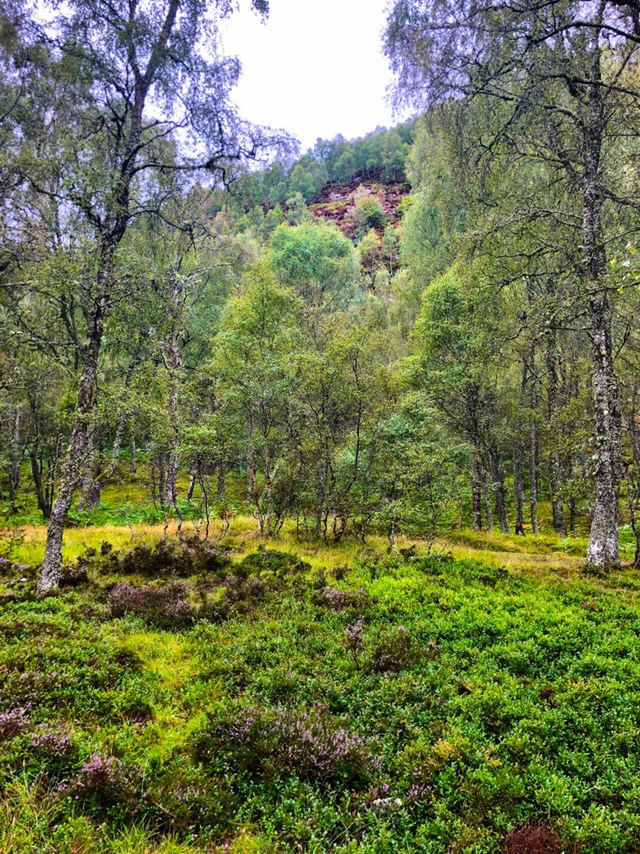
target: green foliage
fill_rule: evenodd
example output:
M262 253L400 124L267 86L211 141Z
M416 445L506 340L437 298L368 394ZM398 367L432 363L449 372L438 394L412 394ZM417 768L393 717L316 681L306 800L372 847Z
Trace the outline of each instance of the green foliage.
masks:
M341 308L354 298L358 282L358 266L352 244L335 228L325 224L305 222L294 228L280 226L274 233L270 244L269 263L277 278L286 285L293 288L304 298L313 303L320 303L326 300L336 302Z
M358 228L362 230L376 228L381 228L385 223L383 208L381 203L378 198L368 195L357 198L355 206L355 221Z
M300 159L293 168L289 180L289 191L294 194L301 193L307 203L311 202L327 182L328 176L326 169L313 158L308 155Z
M579 845L584 854L632 854L640 823L636 792L640 698L636 687L639 616L638 582L633 573L596 581L585 578L542 581L470 561L420 554L403 561L364 553L352 568L319 573L292 553L269 550L253 554L224 570L228 577L271 586L268 601L253 598L250 610L238 607L221 623L206 621L169 632L146 627L134 615L110 620L104 590L123 576L104 575L107 557L88 559L91 584L39 602L19 592L0 614L0 665L4 674L0 728L5 737L0 765L0 848L9 851L43 850L196 852L236 839L232 850L244 850L253 836L260 850L292 851L304 844L327 850L339 832L341 850L372 852L383 848L440 853L479 844L490 854L502 851L510 832L525 825L550 828L567 849ZM195 603L217 578L218 570L183 580L190 599Z

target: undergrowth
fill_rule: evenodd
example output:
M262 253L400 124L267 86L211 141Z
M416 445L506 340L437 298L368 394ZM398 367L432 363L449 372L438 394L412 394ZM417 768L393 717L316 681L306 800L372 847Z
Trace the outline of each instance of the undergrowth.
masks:
M34 596L35 575L6 587L0 614L0 851L5 852L233 852L429 852L631 854L640 848L640 578L630 570L601 579L578 575L543 579L470 560L407 553L406 560L362 550L348 561L325 566L289 551L268 549L233 555L192 538L183 543L144 544L126 553L97 546L78 560L89 578L42 601Z

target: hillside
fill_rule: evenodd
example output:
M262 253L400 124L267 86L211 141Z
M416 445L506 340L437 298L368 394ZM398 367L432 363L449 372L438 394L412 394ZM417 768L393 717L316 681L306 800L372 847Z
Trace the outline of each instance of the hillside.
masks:
M374 197L381 203L385 224L397 228L402 220L402 202L409 196L410 190L408 184L387 184L377 181L361 180L357 179L349 183L328 184L309 206L309 210L317 217L336 224L345 235L351 238L356 237L356 227L353 219L357 198L367 195Z

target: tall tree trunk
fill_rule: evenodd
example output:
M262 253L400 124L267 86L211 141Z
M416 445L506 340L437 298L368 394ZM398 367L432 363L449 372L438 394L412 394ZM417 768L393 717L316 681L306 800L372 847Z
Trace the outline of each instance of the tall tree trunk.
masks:
M104 316L108 301L107 295L110 278L108 265L103 262L99 275L100 296L96 299L88 327L88 342L76 400L76 410L66 455L61 468L59 489L50 517L43 564L37 587L40 596L58 587L62 567L62 545L64 528L80 476L86 463L88 422L93 403L98 375L98 362L104 327Z
M166 503L168 507L173 507L179 515L177 482L180 460L180 439L181 429L179 404L181 377L182 357L179 337L183 327L183 285L178 266L173 275L170 306L171 324L169 341L164 344L164 356L169 378L169 452L167 469L166 492Z
M178 329L174 328L170 341L165 348L166 352L165 357L169 375L170 388L169 401L169 449L166 484L166 505L178 509L178 498L177 481L180 459L179 449L180 441L180 423L179 404L181 355L178 339ZM181 290L177 285L173 293L174 310L176 313Z
M493 530L493 514L491 506L489 482L486 470L483 469L482 476L482 492L485 515L486 527L487 531L492 532Z
M517 521L520 527L524 522L524 506L526 498L525 489L525 471L524 448L523 443L518 441L514 450L514 492Z
M255 462L254 433L254 429L253 408L250 406L249 415L248 447L247 454L247 499L253 506L253 510L258 526L258 532L260 536L264 536L264 519L261 506L260 495L260 488L257 476Z
M473 461L473 467L471 480L472 490L472 513L474 530L478 531L482 530L482 494L483 474L482 463L479 455L474 454Z
M501 532L508 534L510 530L508 519L506 499L507 491L504 481L504 473L499 473L498 478L494 483L494 498L497 518Z
M12 434L10 446L9 498L9 508L8 513L13 514L17 512L17 492L19 487L20 477L20 467L24 451L20 441L20 411L17 407L14 412Z
M31 471L36 493L38 508L42 514L44 519L48 519L50 515L50 508L47 504L43 487L42 472L42 458L38 456L38 446L35 442L28 450L28 455L30 463Z
M527 353L523 359L520 397L519 406L519 416L517 428L518 433L514 449L514 494L516 510L516 532L524 526L524 506L526 499L526 485L525 481L526 457L526 418L525 414L530 370Z
M316 484L316 498L315 521L315 534L319 539L323 534L323 520L328 512L326 510L329 474L328 470L329 466L326 458L317 469Z
M193 498L195 487L197 480L197 463L192 471L189 484L186 495L186 501L191 501Z
M502 533L509 533L510 529L508 519L506 501L507 490L505 486L505 475L503 463L499 456L499 451L496 448L489 453L489 468L492 479L492 489L494 496L494 503L499 526Z
M547 410L548 420L551 430L551 448L549 456L549 480L553 527L558 534L566 535L566 531L561 493L563 477L559 452L554 446L554 434L555 420L559 404L559 356L557 344L557 334L555 328L549 327L546 336L547 399Z
M137 473L136 456L136 448L135 435L132 430L130 435L129 444L129 452L130 456L129 469L130 473Z
M247 465L246 486L246 497L247 503L253 505L254 501L255 464L255 454L253 438L253 411L250 407L248 421Z
M532 533L537 534L539 530L537 512L538 486L538 432L536 418L538 403L538 379L536 371L536 339L532 337L526 361L528 371L529 405L530 410L528 451L530 495L530 517ZM526 281L526 291L530 314L535 314L535 286L533 280L528 277Z
M529 434L529 470L530 492L530 516L532 531L533 534L537 534L539 530L537 512L538 480L537 474L538 468L538 444L537 427L535 417L532 413ZM537 405L535 386L533 386L531 397L531 407L534 412Z
M576 499L573 495L569 501L569 533L571 537L575 537L576 533L576 520L577 504Z
M594 462L595 496L587 558L587 564L599 568L617 567L620 562L618 535L619 495L621 475L621 420L617 382L614 370L613 362L608 299L602 287L590 300L593 344L593 385L595 432L595 445Z
M268 447L265 443L264 455L265 459L264 467L265 485L265 536L270 537L272 532L272 516L273 474L271 464L270 452Z
M218 467L217 486L217 498L219 502L225 502L226 498L226 469L224 463L220 463Z
M585 161L583 179L583 209L582 226L587 288L591 326L593 370L593 388L595 439L594 460L595 498L587 556L588 565L603 569L620 566L618 533L620 484L622 476L621 415L618 385L614 367L611 328L611 315L608 294L603 280L606 269L606 253L602 230L601 210L602 198L598 185L600 158L605 120L602 89L598 84L600 76L600 47L594 53L594 82L590 87L588 97L588 119L584 128Z

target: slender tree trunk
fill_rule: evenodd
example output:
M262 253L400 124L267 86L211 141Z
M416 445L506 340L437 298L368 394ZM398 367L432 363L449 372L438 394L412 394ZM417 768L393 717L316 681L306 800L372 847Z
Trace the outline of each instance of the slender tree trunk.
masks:
M196 483L197 479L197 468L195 467L191 474L189 484L186 495L186 500L190 502L193 498Z
M494 484L494 499L499 526L502 533L510 533L510 528L508 518L506 500L507 490L504 481L504 474L500 474L498 479Z
M640 525L636 514L640 503L640 436L638 426L637 401L638 385L633 385L628 426L631 441L632 453L632 461L624 465L624 473L626 484L626 491L630 522L635 541L634 569L640 566Z
M549 476L550 496L552 508L552 517L554 530L559 534L566 535L566 531L562 501L560 496L562 487L562 468L559 453L554 446L555 438L555 419L559 404L559 358L556 330L551 326L547 331L546 340L547 394L547 409L548 419L551 430L551 448L549 456Z
M610 329L609 307L606 293L602 289L591 297L593 349L593 385L595 428L595 445L594 462L595 496L587 558L587 564L598 568L617 567L620 562L618 535L619 494L621 474L621 420L617 382L614 370Z
M530 491L530 514L532 533L537 534L539 530L537 512L537 496L538 492L537 481L537 464L538 452L537 429L535 419L536 418L532 417L530 426L529 441L529 469ZM532 397L532 409L533 407L533 395Z
M329 450L325 445L325 456L317 470L316 483L316 496L315 525L315 534L317 538L323 537L323 521L329 513L326 507L328 501L328 495L329 491L328 487L330 476L330 464L328 460ZM326 525L324 531L326 536Z
M492 479L492 489L494 497L495 508L499 526L502 533L508 533L510 531L507 512L506 501L507 490L504 483L505 477L504 468L496 448L490 453L489 460L490 472Z
M471 482L472 484L472 513L474 530L478 531L482 530L482 496L483 474L482 463L479 456L476 453L473 458L473 466Z
M271 468L271 461L269 448L265 445L264 453L265 459L264 467L265 485L265 535L270 538L272 531L272 506L273 484L273 474Z
M249 504L254 505L255 462L255 455L253 439L253 411L250 407L249 413L248 428L247 463L246 494L246 499Z
M137 473L136 456L136 449L135 434L131 432L129 443L129 448L130 458L129 469L130 473Z
M525 472L524 449L522 442L518 442L514 451L514 487L516 514L517 522L522 526L524 522L524 506L526 498L525 491Z
M181 362L181 357L177 334L178 329L174 329L171 340L166 348L166 360L169 373L170 390L169 399L169 424L170 444L167 468L166 489L166 506L178 509L178 498L177 481L180 459L179 450L180 436L179 400L180 382L179 374ZM177 286L173 294L174 308L177 312L177 304L179 300L180 290Z
M84 486L81 498L77 509L91 511L96 510L100 507L102 483L99 478L99 471L96 476L89 479L85 489Z
M13 514L17 512L17 492L19 487L20 477L20 467L24 451L20 441L20 411L17 407L14 412L12 436L10 447L9 497L9 508L8 513Z
M98 362L103 333L105 311L108 303L107 290L110 281L109 266L103 262L98 281L102 295L96 299L88 329L88 342L76 400L76 410L67 451L61 470L58 494L52 509L48 528L44 560L38 584L38 593L42 595L58 587L62 566L62 545L64 528L81 472L86 464L88 420L93 404L98 375Z
M596 82L590 86L588 101L588 119L584 131L583 218L582 227L591 327L593 370L593 389L595 438L594 461L595 497L587 556L588 565L603 569L619 566L620 561L618 536L619 494L622 475L621 414L618 385L614 366L611 327L611 315L608 295L603 280L606 269L606 254L602 231L601 210L602 199L598 184L601 148L605 119L602 88ZM600 48L595 51L594 68L594 80L599 81L600 69Z
M518 433L514 450L514 492L516 511L516 531L523 530L524 520L524 506L526 499L526 486L525 482L526 456L526 419L525 412L526 406L530 371L528 353L523 358L520 398L519 405Z
M493 532L493 514L491 506L489 482L486 470L483 470L482 477L482 491L485 515L486 527L489 532Z
M537 535L539 528L537 514L538 484L538 434L536 418L538 403L538 379L536 371L536 342L532 332L532 338L526 360L528 375L527 385L529 389L529 405L530 409L528 451L530 494L530 517L532 533ZM535 301L535 288L533 280L528 277L526 281L526 291L530 314L534 313Z
M38 508L46 521L50 516L51 508L46 498L43 486L42 471L42 457L38 455L38 445L36 441L32 447L30 447L28 453L33 481L35 486Z
M258 530L258 534L262 537L265 532L265 525L264 516L262 512L260 488L257 476L255 461L253 408L249 409L249 430L247 460L247 497L249 502L253 505L254 513L257 522Z
M219 502L224 502L226 499L226 469L223 463L220 463L218 467L217 486L217 498Z
M571 496L569 503L569 533L571 537L575 537L576 531L576 510L577 510L575 497Z

